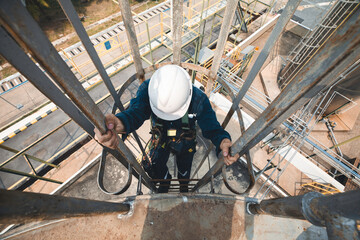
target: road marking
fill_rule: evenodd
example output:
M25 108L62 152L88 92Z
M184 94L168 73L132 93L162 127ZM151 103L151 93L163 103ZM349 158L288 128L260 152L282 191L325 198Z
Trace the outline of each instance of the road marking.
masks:
M4 142L13 137L19 133L23 131L32 125L36 123L58 109L58 107L56 106L54 107L37 117L33 120L27 123L23 126L15 130L10 134L6 136L2 139L0 139L0 144L4 143Z
M15 136L17 134L13 132L14 133L9 134L8 137L9 138L11 138Z

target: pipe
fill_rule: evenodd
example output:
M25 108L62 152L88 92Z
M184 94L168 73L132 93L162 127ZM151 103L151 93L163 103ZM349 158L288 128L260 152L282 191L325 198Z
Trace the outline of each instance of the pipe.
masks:
M18 223L22 223L46 220L59 219L74 217L78 217L99 215L103 215L107 213L111 213L126 214L130 209L129 204L123 203L117 203L84 199L55 195L51 195L17 191L10 191L0 189L0 205L2 206L0 209L0 224Z
M317 192L312 192L297 196L264 200L259 203L251 203L248 205L248 209L251 214L264 214L268 215L306 220L317 226L325 226L325 222L330 220L328 218L336 214L343 217L353 219L360 219L360 196L360 190L346 192L325 196Z

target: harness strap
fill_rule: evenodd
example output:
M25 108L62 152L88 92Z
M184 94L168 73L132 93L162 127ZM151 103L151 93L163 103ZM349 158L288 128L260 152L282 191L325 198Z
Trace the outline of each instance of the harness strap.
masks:
M183 116L181 120L182 122L182 130L185 131L189 131L191 129L190 126L188 114L188 111L187 111L184 116Z
M166 131L165 132L164 125L164 121L153 114L152 113L150 117L151 125L151 130L152 138L157 140L157 144L163 141L163 137L170 137L173 141L176 138L171 138L173 136L168 136L169 132L173 133L170 128ZM188 110L183 117L181 119L181 128L182 132L179 136L175 129L175 134L173 137L177 136L179 142L183 139L187 140L191 140L195 138L196 137L196 133L195 128L193 130L191 127L188 114ZM162 136L165 134L167 136Z

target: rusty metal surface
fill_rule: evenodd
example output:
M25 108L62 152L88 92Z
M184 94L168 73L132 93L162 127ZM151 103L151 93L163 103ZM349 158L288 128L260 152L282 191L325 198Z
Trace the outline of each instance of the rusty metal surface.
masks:
M326 196L316 192L310 192L299 196L273 199L265 200L259 203L249 203L249 212L256 214L268 214L273 216L277 216L300 219L306 219L316 226L326 226L329 238L330 239L359 239L360 235L360 231L356 227L356 222L360 220L360 190L353 191Z
M266 200L261 201L259 204L253 204L249 206L250 212L257 214L268 214L273 216L277 216L293 218L301 219L305 220L305 218L302 213L302 200L304 195L299 196L291 197L278 198Z
M276 218L264 215L254 216L245 213L245 203L244 198L221 195L181 195L161 194L152 196L146 195L136 197L131 214L118 217L118 214L108 214L99 216L75 218L46 225L10 237L10 239L104 239L263 239L327 239L324 229L312 226L307 222L299 220Z
M217 73L219 69L221 60L223 56L225 46L229 33L232 21L234 17L236 8L238 1L236 0L230 0L226 2L226 7L223 20L222 22L220 31L216 47L213 61L209 77L209 79L206 86L206 94L209 96L213 86L214 82L215 81L217 77Z
M0 191L0 224L19 223L31 222L43 220L57 219L75 217L94 215L102 215L106 213L113 212L124 214L128 212L130 208L129 204L123 203L115 203L68 197L53 195L34 193L17 191L1 190Z
M172 18L171 25L171 29L173 40L173 63L177 65L180 65L181 59L182 36L183 16L183 1L181 0L171 0L171 6L172 6L171 10Z
M315 198L310 202L309 207L316 216L320 219L326 219L328 214L337 214L343 217L360 220L360 190L355 190L347 192L343 193L340 193L324 197L319 198Z
M141 60L141 56L140 54L139 47L136 34L134 23L131 10L129 1L123 0L119 0L121 1L118 1L122 15L123 21L126 31L127 38L130 46L132 56L136 70L138 79L142 82L145 80L145 75Z

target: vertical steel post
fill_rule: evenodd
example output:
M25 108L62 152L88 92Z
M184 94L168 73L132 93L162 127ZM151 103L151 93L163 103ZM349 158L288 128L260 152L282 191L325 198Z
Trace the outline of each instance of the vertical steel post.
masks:
M87 51L94 64L103 80L107 88L114 100L116 106L123 112L124 108L120 100L120 98L117 94L115 89L96 51L86 32L86 31L81 22L77 14L75 9L70 0L58 0L62 8L70 22L72 24L80 39ZM135 132L134 136L144 156L146 156L144 149L142 146L138 136ZM149 30L147 20L146 23L147 29L149 35ZM149 37L149 46L151 52L151 43ZM152 58L152 52L151 55Z
M206 88L206 94L209 95L212 89L214 82L217 77L217 73L220 66L220 64L227 39L230 27L234 17L237 4L238 0L228 0L227 3L221 28L214 55L214 57L209 77Z
M360 54L360 9L357 9L348 19L343 25L338 27L337 31L329 38L327 44L323 45L308 63L288 85L284 89L280 94L262 113L259 117L232 146L232 154L237 153L241 156L248 150L253 147L278 126L282 123L309 100L325 88L333 83L343 71L357 61ZM218 172L224 164L220 153L220 158L204 177L196 184L192 191L195 191L210 180L212 175Z
M135 28L132 16L131 9L130 5L128 0L119 0L119 4L123 19L124 24L126 31L127 37L130 47L135 67L137 72L137 76L141 83L145 80L145 75L144 70L142 66L141 58L138 43Z
M202 22L203 14L204 10L205 0L203 0L202 3L202 8L200 17L198 35L196 44L195 49L194 60L194 64L198 64L198 61L199 53L201 49L203 36L204 34L206 21L202 24L203 20ZM195 81L196 75L196 71L192 71L191 74L191 78L193 84ZM201 25L203 25L203 31L201 35L200 31L201 33Z
M171 0L171 4L172 6L171 10L172 24L171 28L173 40L173 63L177 65L180 65L181 59L182 36L183 15L183 0Z
M67 95L94 125L97 128L103 133L106 133L105 118L101 111L88 94L59 55L56 50L37 24L20 2L16 1L9 2L5 0L0 0L0 18L1 22L6 29L11 32L12 36L28 49L37 60L52 77L57 84L62 87ZM119 144L116 149L132 166L142 177L143 181L150 189L155 191L155 186L122 140L117 136L119 139Z
M120 104L120 98L118 97L114 87L95 49L83 25L82 24L74 7L70 0L58 0L59 3L68 19L74 28L78 35L86 50L94 64L105 84L110 93L114 100L114 101L119 108Z
M29 166L34 175L37 175L37 173L35 169L30 161L26 155L23 155L23 156L25 160Z
M233 103L223 122L226 126L231 118L236 109L237 109L240 102L243 98L250 87L252 83L262 67L268 56L271 50L272 50L281 34L288 22L291 18L296 10L301 0L294 0L292 1L288 1L284 9L268 39L264 47L257 58L252 68L249 73L247 78L245 82L239 91L236 98Z

